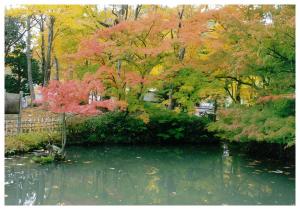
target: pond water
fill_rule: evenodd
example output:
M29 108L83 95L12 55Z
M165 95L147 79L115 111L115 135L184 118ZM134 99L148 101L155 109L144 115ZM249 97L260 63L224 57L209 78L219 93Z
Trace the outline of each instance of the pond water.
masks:
M19 156L5 159L5 205L140 205L154 204L159 205L243 205L295 205L295 165L287 165L279 162L266 159L256 159L230 150L229 154L220 146L180 146L176 147L140 146L100 146L98 147L69 147L67 151L67 158L65 162L58 164L41 165L31 162L31 155Z

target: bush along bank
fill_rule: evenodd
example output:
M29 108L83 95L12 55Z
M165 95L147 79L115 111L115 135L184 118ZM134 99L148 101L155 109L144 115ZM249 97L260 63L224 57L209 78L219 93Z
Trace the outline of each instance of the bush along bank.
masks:
M47 132L36 132L32 133L25 133L19 134L15 136L9 136L5 137L5 156L13 155L32 151L36 149L41 149L45 147L49 142L56 144L60 144L61 142L61 134L56 132L49 133Z
M140 113L114 112L109 112L100 116L90 117L74 117L68 120L67 135L67 145L91 145L104 143L109 144L173 144L196 143L215 143L217 142L211 133L207 131L206 127L210 120L206 118L201 118L183 113L177 113L152 107L147 109L148 121L143 120ZM59 145L61 144L61 133L35 132L33 133L24 133L14 136L9 136L5 138L5 154L6 156L29 152L38 149L44 149L48 143Z
M101 116L87 118L79 120L75 119L68 122L68 144L76 144L85 143L90 144L101 143L140 144L138 143L147 144L172 144L191 143L212 142L216 142L211 133L207 131L206 127L209 121L207 118L201 118L182 113L180 114L167 110L152 110L148 112L149 118L146 122L139 118L138 114L130 114L123 112L114 112L105 114Z
M232 142L232 145L236 145L245 152L252 154L282 159L295 159L295 99L284 99L270 100L259 103L249 107L241 106L234 106L230 108L219 110L218 116L219 120L217 122L209 123L208 129L221 139L228 142Z

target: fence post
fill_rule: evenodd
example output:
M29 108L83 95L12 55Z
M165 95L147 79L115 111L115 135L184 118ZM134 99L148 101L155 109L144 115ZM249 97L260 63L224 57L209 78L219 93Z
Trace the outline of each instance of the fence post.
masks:
M22 105L23 91L20 91L19 94L19 111L18 116L17 127L17 131L18 135L20 133L22 133L21 122L22 118L21 120L22 110Z

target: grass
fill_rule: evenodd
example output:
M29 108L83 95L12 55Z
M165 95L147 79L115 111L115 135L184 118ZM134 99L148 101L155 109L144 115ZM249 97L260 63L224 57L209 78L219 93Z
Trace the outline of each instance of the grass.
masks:
M22 153L31 151L35 149L39 149L43 147L49 142L51 142L57 144L61 142L60 134L56 132L51 133L45 132L35 132L33 133L25 133L14 136L9 136L5 137L5 155L12 155L18 153Z

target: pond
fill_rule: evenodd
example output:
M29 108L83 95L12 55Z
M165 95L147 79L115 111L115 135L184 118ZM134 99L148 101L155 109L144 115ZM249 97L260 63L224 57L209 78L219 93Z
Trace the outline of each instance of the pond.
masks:
M40 165L32 162L30 155L10 157L5 159L5 205L11 205L147 205L151 204L162 205L295 205L295 166L285 164L267 159L255 159L241 153L232 151L228 153L220 146L205 146L159 146L113 146L81 147L69 147L67 151L67 158L65 162L57 164Z

